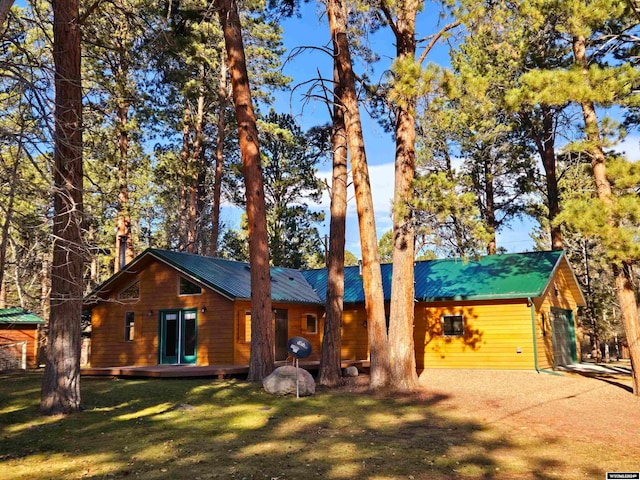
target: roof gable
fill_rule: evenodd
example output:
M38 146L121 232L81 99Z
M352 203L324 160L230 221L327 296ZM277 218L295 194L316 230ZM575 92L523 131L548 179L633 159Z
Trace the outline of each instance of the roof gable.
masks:
M134 271L140 265L152 258L171 266L187 278L194 280L231 300L242 299L249 299L251 295L251 282L250 267L247 263L166 250L149 248L137 257L122 270L113 276L97 289L94 293L109 291L121 276L128 271ZM271 267L271 281L272 301L278 302L314 304L321 304L322 301L306 280L300 271L292 269L279 267Z
M20 308L8 308L4 309L0 309L0 323L7 324L44 324L45 322L42 318L35 314L24 310Z
M476 259L446 259L415 262L415 298L419 301L513 299L541 296L549 283L563 255L562 251L549 251L487 256ZM358 267L345 267L345 303L357 303L364 302L364 292ZM326 300L327 269L303 271L307 279L322 298ZM392 264L383 264L381 268L385 300L390 301L392 269Z

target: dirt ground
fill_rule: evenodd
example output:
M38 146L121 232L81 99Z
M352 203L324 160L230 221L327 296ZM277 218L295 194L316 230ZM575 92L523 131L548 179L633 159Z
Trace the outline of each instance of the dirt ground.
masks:
M437 405L437 411L454 421L471 422L479 426L479 435L487 439L496 439L509 447L495 449L481 448L479 454L493 457L503 464L520 465L519 470L529 472L521 478L606 478L606 472L640 472L640 398L631 394L631 378L627 375L614 374L572 373L564 372L559 375L527 371L453 370L436 369L424 371L419 378L423 389L418 395L425 401ZM348 388L366 388L368 380L363 377ZM495 478L520 478L504 471L496 473Z
M634 396L624 387L631 384L622 378L589 378L575 373L565 373L561 376L542 373L509 371L431 370L423 373L421 380L427 391L433 394L442 394L448 397L441 402L442 406L464 412L468 411L469 415L487 422L519 425L526 424L530 432L546 433L552 430L556 434L560 433L587 441L591 437L601 442L619 442L622 438L640 440L640 398Z

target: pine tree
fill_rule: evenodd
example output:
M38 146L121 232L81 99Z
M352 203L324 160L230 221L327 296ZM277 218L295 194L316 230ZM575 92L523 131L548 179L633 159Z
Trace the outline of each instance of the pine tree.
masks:
M83 273L84 251L82 232L82 217L83 213L82 190L83 173L82 162L82 96L81 73L81 35L79 19L79 6L77 0L66 0L53 2L55 83L54 182L54 207L53 230L54 239L51 290L51 309L45 370L42 383L40 410L45 416L79 411L81 407L80 378L80 332L83 290Z
M345 113L345 124L352 169L358 215L363 265L363 283L365 295L371 368L370 388L374 390L387 386L390 380L388 341L380 265L377 253L377 240L372 198L356 88L355 76L353 72L349 41L347 37L347 13L345 5L341 0L326 0L325 3L332 39L334 43L334 51L338 52L336 57L338 76L343 93L343 102Z
M242 36L242 31L236 2L232 0L215 0L220 22L224 35L239 134L240 148L242 155L246 194L251 274L251 345L248 381L260 381L274 369L274 334L272 326L271 292L266 211L256 116L253 109Z

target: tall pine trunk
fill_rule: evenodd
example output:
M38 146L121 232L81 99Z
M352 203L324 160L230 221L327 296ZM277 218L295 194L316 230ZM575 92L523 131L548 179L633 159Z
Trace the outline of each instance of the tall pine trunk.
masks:
M193 149L190 156L190 170L189 168L190 182L189 197L188 244L187 251L190 253L200 253L201 227L201 217L204 205L204 184L206 180L206 168L204 164L204 135L203 130L204 126L205 106L205 90L204 86L205 78L205 67L202 63L200 66L199 91L195 121Z
M181 160L181 166L183 170L182 182L179 192L178 217L178 251L187 251L189 247L188 235L189 233L189 218L190 178L190 123L191 111L187 100L185 100L185 109L183 113L183 130L182 135L183 139L181 152L180 156Z
M210 244L210 256L217 256L219 245L220 223L221 197L221 190L222 176L224 161L224 145L226 126L226 110L228 103L228 91L227 78L228 72L226 60L223 55L220 61L220 69L218 93L218 116L216 142L215 164L211 220L212 226Z
M344 271L348 176L347 159L347 143L343 107L341 103L342 91L338 76L337 67L334 61L334 89L333 124L331 133L333 166L331 190L329 251L328 256L328 270L326 304L326 312L319 373L319 383L331 387L341 385L343 381L341 370L341 331L343 310L344 288ZM334 55L338 50L334 43Z
M626 335L631 359L633 380L633 394L640 397L640 333L640 321L635 293L632 264L629 260L618 263L613 262L611 266L614 275L616 296L621 309L623 327ZM581 105L583 114L586 135L590 148L592 169L598 197L603 204L612 212L615 203L611 186L606 174L606 157L602 145L598 121L594 103L590 101L583 101ZM576 62L583 70L584 76L588 75L588 66L584 36L575 36L573 40L573 51ZM609 224L617 228L618 224L614 216L610 213Z
M374 390L387 386L390 380L390 372L387 329L385 315L382 282L373 205L367 161L359 112L359 108L351 56L346 30L347 20L345 7L342 0L326 0L327 13L333 42L338 48L336 58L340 83L343 90L343 103L345 110L345 120L355 193L363 264L363 284L368 326L368 335L370 354L370 388Z
M53 5L54 62L55 68L54 192L53 249L50 320L44 374L42 384L40 411L44 415L64 414L81 410L80 378L80 334L83 286L82 193L83 170L82 161L82 99L81 76L81 36L78 0L54 0Z
M248 381L260 381L274 369L274 333L272 323L272 309L266 209L256 119L253 108L240 22L236 0L217 0L216 3L224 36L238 128L240 146L245 182L251 274L251 338L250 361Z
M118 149L119 153L117 175L118 185L117 208L117 230L115 242L115 264L114 273L120 270L125 266L120 264L121 258L120 254L121 248L125 248L125 265L134 258L131 235L131 223L129 197L128 176L128 169L129 161L128 156L129 148L129 144L127 128L129 106L127 102L120 100L116 108L117 120ZM126 242L124 246L120 245L123 240Z
M563 241L560 226L555 224L554 220L560 214L560 197L558 184L556 159L555 150L555 124L554 115L549 106L541 106L542 122L542 131L538 131L527 114L522 116L529 126L529 137L534 141L537 150L542 162L545 173L547 204L548 212L547 216L550 226L550 239L552 250L559 250L563 249Z
M389 340L391 372L391 383L396 391L412 391L417 387L418 381L416 366L413 330L415 298L414 279L415 245L415 228L411 205L413 198L413 183L415 172L415 143L416 139L415 120L415 112L417 92L410 92L404 100L395 105L396 122L395 126L396 148L393 223L393 251L392 255L393 267L390 310ZM397 6L398 12L397 21L393 25L396 41L396 60L402 63L415 60L416 47L415 36L415 20L420 1L408 0ZM387 17L391 20L391 15L387 11Z
M21 147L16 156L12 167L9 181L10 183L9 197L4 199L5 203L4 212L4 221L0 235L0 285L4 285L6 260L7 256L7 249L10 227L13 219L16 184L17 184L18 170Z

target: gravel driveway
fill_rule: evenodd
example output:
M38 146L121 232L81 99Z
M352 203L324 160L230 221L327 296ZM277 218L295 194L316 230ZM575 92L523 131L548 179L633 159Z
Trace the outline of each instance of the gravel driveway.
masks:
M519 371L434 369L424 371L420 377L422 389L416 396L434 409L437 415L461 425L474 425L472 437L450 452L459 460L460 470L451 478L530 479L606 479L606 472L640 472L640 398L631 394L631 377L614 373L600 373L594 378L590 372L556 374ZM476 474L468 465L482 463L502 466L489 473ZM365 377L356 382L360 388L366 388ZM442 478L417 475L415 479ZM450 441L445 433L442 438L443 443Z

